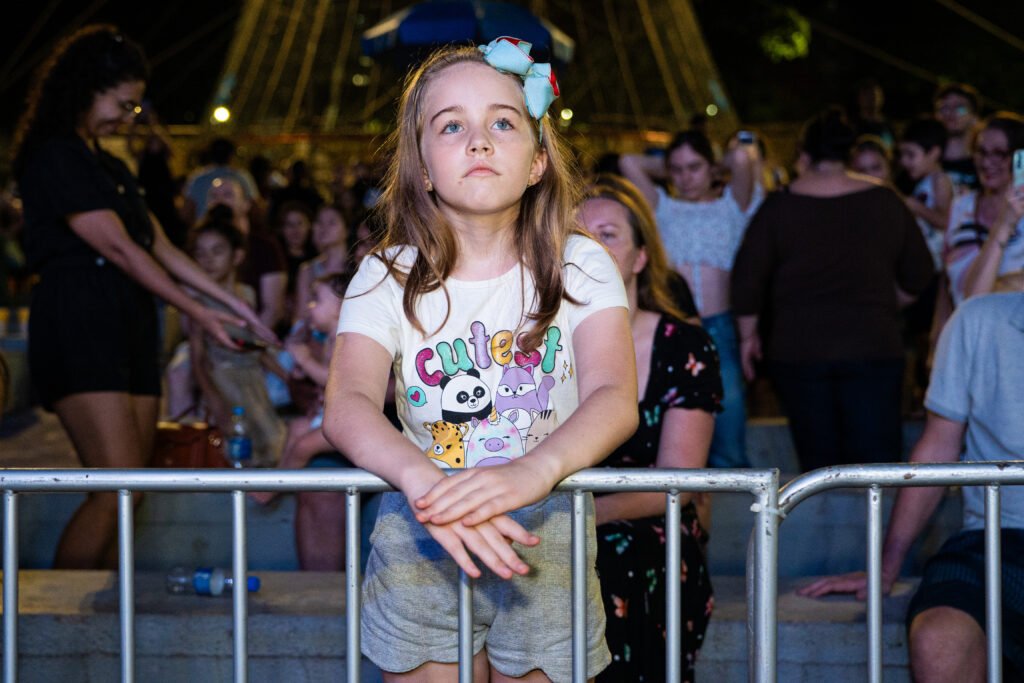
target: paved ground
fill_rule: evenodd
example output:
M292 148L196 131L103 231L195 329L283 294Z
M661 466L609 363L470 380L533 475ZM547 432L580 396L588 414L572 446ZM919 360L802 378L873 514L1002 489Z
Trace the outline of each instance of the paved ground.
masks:
M9 415L4 415L0 424L0 466L9 467L80 467L72 447L56 416L38 408Z

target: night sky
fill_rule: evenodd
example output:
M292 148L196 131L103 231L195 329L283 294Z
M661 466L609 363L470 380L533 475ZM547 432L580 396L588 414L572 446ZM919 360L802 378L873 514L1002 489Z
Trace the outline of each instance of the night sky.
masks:
M804 119L828 102L846 103L854 83L868 76L876 78L886 90L888 116L903 120L929 108L935 79L966 80L977 86L986 98L988 108L1024 109L1024 1L988 0L955 3L942 0L794 0L787 4L758 0L692 0L728 92L743 120L754 122ZM20 4L20 17L0 23L0 92L0 136L7 138L21 109L31 72L59 36L72 26L92 22L113 22L144 45L153 67L148 94L165 122L194 124L204 113L242 8L241 0L184 0L155 3L120 0L78 2L41 0ZM803 18L811 27L806 56L790 61L773 62L761 44L766 36L786 39ZM996 36L952 11L947 5L962 6L1011 36ZM569 0L551 1L551 17L568 12ZM370 19L379 17L381 2L362 2ZM410 3L396 0L389 4L394 10ZM658 79L648 76L642 83L656 83ZM632 7L632 0L614 0ZM573 26L561 24L571 36ZM578 50L600 48L579 45Z

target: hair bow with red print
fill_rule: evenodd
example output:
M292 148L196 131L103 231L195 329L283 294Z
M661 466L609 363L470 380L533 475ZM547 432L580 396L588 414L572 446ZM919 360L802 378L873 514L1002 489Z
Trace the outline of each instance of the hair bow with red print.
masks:
M488 64L500 71L517 75L523 79L525 103L529 114L540 123L552 102L559 96L559 87L551 65L547 63L535 63L529 55L533 43L507 36L502 36L479 48ZM544 130L541 124L541 138Z

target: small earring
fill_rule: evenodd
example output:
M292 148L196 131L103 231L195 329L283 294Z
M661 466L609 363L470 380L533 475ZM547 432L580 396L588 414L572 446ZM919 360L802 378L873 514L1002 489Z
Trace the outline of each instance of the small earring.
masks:
M427 192L431 192L433 191L433 187L432 183L428 177L426 180L425 178L425 188Z

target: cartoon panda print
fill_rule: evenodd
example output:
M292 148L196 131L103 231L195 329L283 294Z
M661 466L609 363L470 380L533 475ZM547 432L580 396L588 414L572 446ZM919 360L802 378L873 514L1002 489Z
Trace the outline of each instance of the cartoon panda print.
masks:
M491 391L480 379L480 372L475 369L470 369L465 374L442 378L440 385L442 390L441 401L442 419L448 422L458 424L471 422L472 417L482 421L489 416L492 410Z

